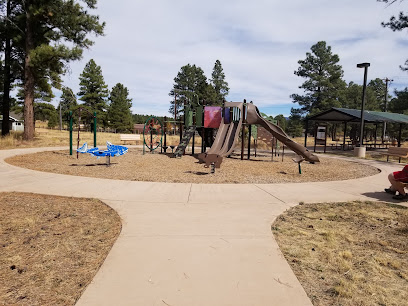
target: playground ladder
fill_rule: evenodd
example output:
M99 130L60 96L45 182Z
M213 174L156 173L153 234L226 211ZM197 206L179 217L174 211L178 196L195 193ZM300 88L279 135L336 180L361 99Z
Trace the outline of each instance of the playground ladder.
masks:
M187 146L190 141L196 130L196 126L191 126L186 129L181 141L176 149L174 153L174 157L181 157L183 154Z

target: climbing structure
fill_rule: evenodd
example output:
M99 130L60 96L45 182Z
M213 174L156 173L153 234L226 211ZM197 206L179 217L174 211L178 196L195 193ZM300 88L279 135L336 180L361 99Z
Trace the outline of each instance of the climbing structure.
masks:
M185 130L185 131L181 141L176 149L174 153L174 157L181 157L186 149L187 146L193 136L196 131L196 126L192 125Z

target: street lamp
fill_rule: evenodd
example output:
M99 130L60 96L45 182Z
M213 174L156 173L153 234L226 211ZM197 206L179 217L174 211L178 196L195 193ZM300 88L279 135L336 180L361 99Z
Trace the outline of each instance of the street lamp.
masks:
M370 63L359 63L361 64L357 64L357 68L364 68L364 77L363 90L362 97L361 116L360 136L359 143L359 147L362 147L363 145L363 140L364 120L364 114L365 100L366 90L367 76L367 72L368 68L370 65Z

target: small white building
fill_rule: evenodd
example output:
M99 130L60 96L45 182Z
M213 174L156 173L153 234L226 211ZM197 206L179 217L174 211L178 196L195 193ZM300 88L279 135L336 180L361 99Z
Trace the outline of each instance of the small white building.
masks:
M13 112L10 112L9 116L9 120L10 130L13 131L24 131L24 125L23 114L17 114ZM1 129L3 117L4 116L0 115L0 129Z

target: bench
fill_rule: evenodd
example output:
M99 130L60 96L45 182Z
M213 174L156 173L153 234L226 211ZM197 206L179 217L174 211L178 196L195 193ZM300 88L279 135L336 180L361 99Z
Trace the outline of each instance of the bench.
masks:
M399 163L401 162L401 158L408 158L408 148L400 147L389 147L386 153L382 153L383 155L387 155L387 163L389 160L389 156L399 157Z
M120 140L124 142L125 145L127 141L135 141L136 143L141 140L141 138L140 134L120 134Z

